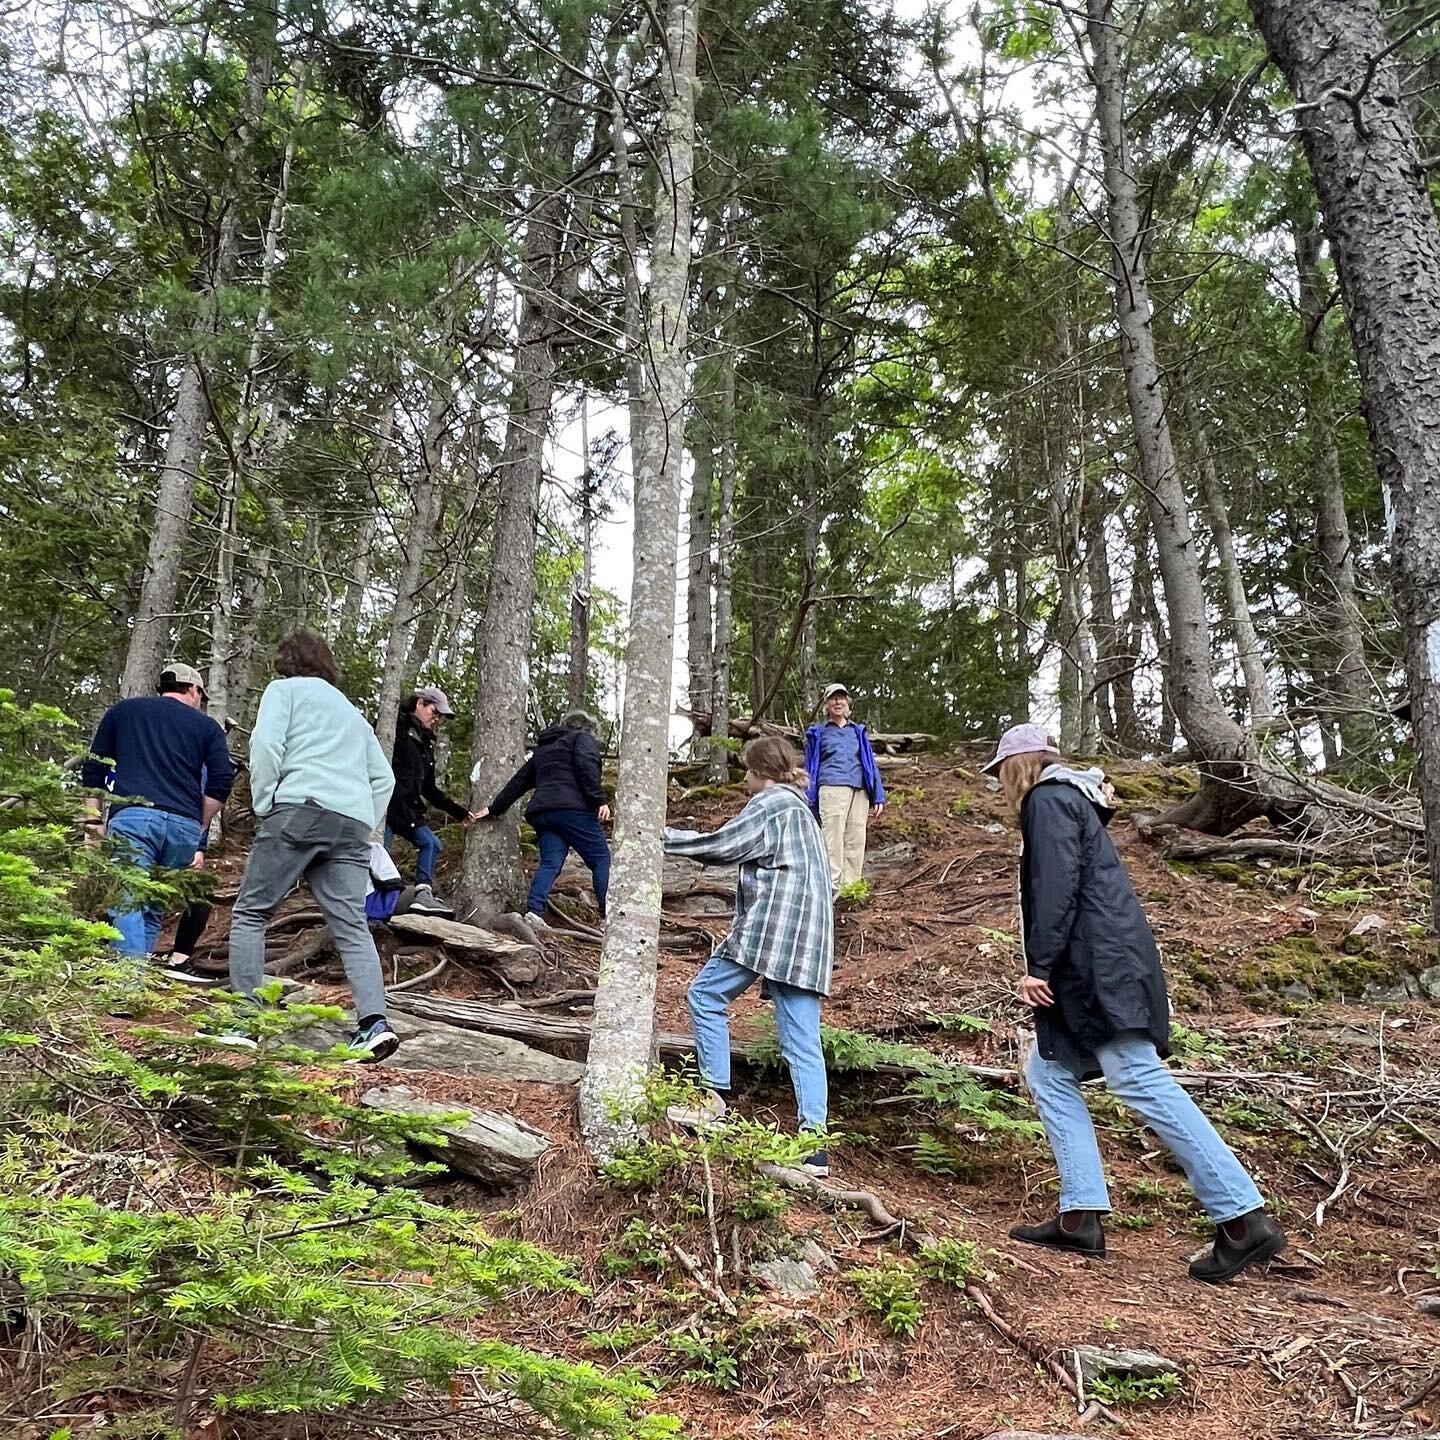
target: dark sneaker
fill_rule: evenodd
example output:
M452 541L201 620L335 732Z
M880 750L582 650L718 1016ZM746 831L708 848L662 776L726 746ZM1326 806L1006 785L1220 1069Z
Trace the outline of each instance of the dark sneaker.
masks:
M1273 1259L1286 1248L1287 1239L1282 1229L1260 1208L1236 1220L1217 1226L1214 1244L1210 1249L1189 1265L1191 1278L1208 1283L1220 1283L1230 1280L1250 1266Z
M357 1030L347 1043L351 1050L363 1052L364 1062L379 1063L399 1049L400 1039L384 1019L378 1019L368 1026Z
M1028 1244L1080 1254L1092 1258L1103 1258L1107 1252L1100 1211L1067 1211L1040 1226L1017 1226L1008 1231L1011 1238Z
M453 906L435 896L431 886L422 884L415 887L414 895L408 908L411 914L431 915L446 918L453 918L455 912Z
M827 1151L822 1150L814 1153L801 1163L800 1168L803 1173L814 1178L820 1179L829 1178L830 1170Z
M199 969L191 959L177 964L166 963L161 965L160 970L165 977L189 985L203 987L219 987L226 982L228 976Z

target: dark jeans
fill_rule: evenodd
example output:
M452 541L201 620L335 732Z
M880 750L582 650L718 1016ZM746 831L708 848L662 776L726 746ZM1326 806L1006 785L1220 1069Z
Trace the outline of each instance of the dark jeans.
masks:
M408 831L396 830L388 824L385 828L385 846L389 848L396 833L417 849L416 870L416 884L433 884L437 862L443 848L440 838L426 825L419 825Z
M182 914L178 922L171 954L191 956L202 937L211 913L211 906L204 902L198 902L189 906Z
M610 850L599 821L593 814L581 811L552 811L529 817L536 834L540 859L527 899L527 911L543 914L553 884L564 864L568 851L574 849L591 873L599 910L605 915L610 865Z

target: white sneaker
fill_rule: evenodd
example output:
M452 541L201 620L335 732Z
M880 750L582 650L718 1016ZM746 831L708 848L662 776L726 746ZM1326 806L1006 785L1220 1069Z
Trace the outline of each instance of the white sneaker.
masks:
M701 1101L695 1105L674 1105L667 1108L666 1117L670 1122L680 1127L697 1131L712 1128L723 1122L729 1107L723 1096L714 1091L704 1091Z
M410 913L425 914L447 917L454 917L454 907L435 896L431 885L417 885L409 909Z

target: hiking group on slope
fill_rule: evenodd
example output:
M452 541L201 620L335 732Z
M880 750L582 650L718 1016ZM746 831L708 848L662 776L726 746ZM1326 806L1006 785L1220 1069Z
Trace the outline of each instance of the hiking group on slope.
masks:
M1278 1254L1286 1243L1249 1174L1162 1062L1170 1052L1169 1000L1157 946L1107 827L1115 807L1102 771L1069 768L1043 727L1019 724L1006 732L989 764L1020 823L1021 999L1034 1015L1036 1038L1023 1071L1060 1174L1059 1212L1048 1223L1013 1228L1015 1240L1100 1259L1106 1253L1103 1219L1110 1207L1101 1157L1080 1084L1100 1077L1171 1150L1216 1229L1212 1246L1189 1266L1193 1278L1217 1283ZM338 668L320 637L301 631L281 644L250 742L251 790L259 824L231 919L230 978L233 990L253 998L264 978L264 927L279 904L303 878L321 909L344 964L357 1015L352 1049L379 1061L400 1044L386 1018L384 982L365 912L372 834L380 826L416 847L418 910L438 909L432 890L440 842L424 821L430 804L467 826L503 814L526 792L541 859L527 898L527 914L541 928L551 887L572 847L589 867L604 916L610 854L600 823L610 819L593 719L578 710L539 735L534 752L489 805L471 813L437 787L433 749L434 726L453 712L442 690L422 688L403 707L391 766L364 718L340 691ZM803 1168L816 1177L829 1175L827 1077L820 1018L834 966L834 899L863 875L867 819L882 812L886 796L867 732L850 719L849 692L837 683L825 692L826 720L806 731L804 764L781 736L750 741L741 754L749 799L739 815L709 834L666 828L665 853L738 869L734 923L686 992L701 1084L700 1103L671 1109L671 1120L693 1128L723 1123L730 1084L729 1006L757 982L774 1007L777 1037L794 1089L800 1129L817 1137ZM87 787L114 791L107 833L124 839L141 869L203 866L205 832L230 792L234 770L219 726L204 713L205 691L199 672L175 663L162 674L157 696L121 702L103 717L82 776ZM137 957L153 954L163 916L151 905L116 911L119 950ZM219 1037L229 1044L254 1045L239 1033Z

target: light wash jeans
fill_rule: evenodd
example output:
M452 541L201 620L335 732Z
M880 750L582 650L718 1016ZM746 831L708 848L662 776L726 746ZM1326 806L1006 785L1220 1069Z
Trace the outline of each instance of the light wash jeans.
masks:
M201 826L196 820L158 809L135 806L128 806L108 817L106 836L123 840L129 849L131 863L146 872L157 868L184 869L192 865L201 840ZM122 936L114 947L122 954L139 957L153 953L163 924L164 913L158 906L148 904L132 909L119 907L109 912L109 920Z
M828 1080L820 1036L821 995L768 979L765 986L775 1008L778 1043L793 1083L801 1129L823 1130L827 1123ZM730 1086L731 1062L728 1009L730 1003L762 977L731 960L713 954L686 992L699 1070L703 1083L724 1091Z
M1183 1168L1203 1208L1217 1225L1237 1218L1264 1205L1255 1184L1217 1132L1160 1059L1153 1043L1140 1032L1124 1032L1095 1051L1110 1090L1157 1134ZM1065 1066L1041 1057L1037 1048L1032 1049L1025 1076L1058 1166L1061 1182L1059 1210L1109 1211L1109 1198L1094 1129L1078 1080Z

